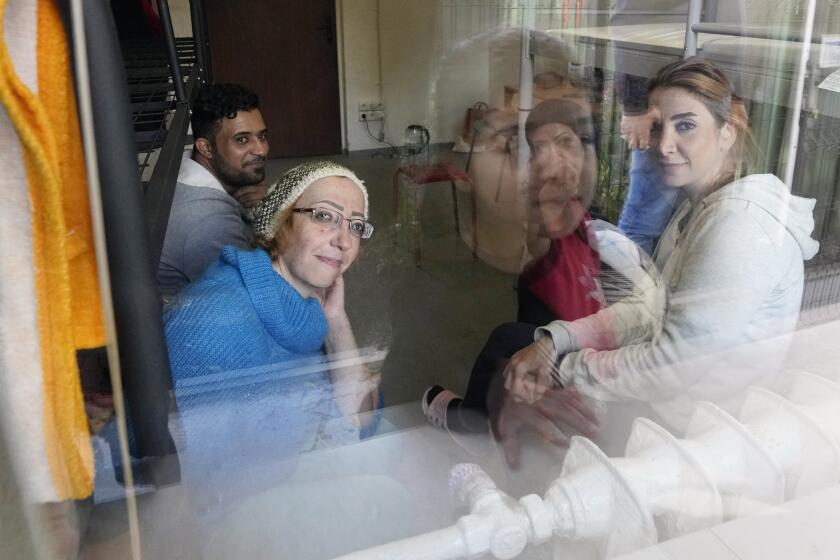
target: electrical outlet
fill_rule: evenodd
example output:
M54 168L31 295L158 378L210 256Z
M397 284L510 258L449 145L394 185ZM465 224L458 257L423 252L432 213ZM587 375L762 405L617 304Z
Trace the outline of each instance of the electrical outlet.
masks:
M358 108L359 112L374 111L384 111L384 104L379 100L374 100L372 101L363 101L358 103Z
M360 110L359 117L359 122L382 121L384 120L384 111L369 110L362 113Z
M584 66L578 63L574 62L568 62L568 75L569 79L573 82L583 83L586 78L586 71Z

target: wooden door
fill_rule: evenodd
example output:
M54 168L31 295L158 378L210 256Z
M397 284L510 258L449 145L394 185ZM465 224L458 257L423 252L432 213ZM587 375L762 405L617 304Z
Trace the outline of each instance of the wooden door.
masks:
M335 0L205 0L211 61L214 81L240 83L256 91L260 98L261 110L269 130L271 157L291 157L336 154L341 152L340 104L338 72Z

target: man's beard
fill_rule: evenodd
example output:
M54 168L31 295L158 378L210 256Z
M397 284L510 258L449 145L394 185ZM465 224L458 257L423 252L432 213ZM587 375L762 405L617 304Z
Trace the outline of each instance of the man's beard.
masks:
M265 159L251 161L261 161L263 165L253 170L243 169L235 169L224 160L220 158L216 158L210 161L214 171L222 183L235 189L247 186L256 185L262 182L265 178Z

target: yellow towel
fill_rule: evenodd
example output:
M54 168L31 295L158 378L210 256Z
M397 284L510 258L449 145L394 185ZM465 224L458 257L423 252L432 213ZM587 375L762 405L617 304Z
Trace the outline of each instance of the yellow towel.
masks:
M5 43L0 43L0 99L17 133L24 157L32 215L32 264L34 271L39 343L43 380L42 389L44 441L54 492L40 492L55 495L58 499L83 498L92 492L93 468L92 454L74 349L105 344L97 282L81 143L70 76L67 41L55 6L51 0L37 0L37 55L38 95L33 94L17 76ZM7 0L0 0L0 37L2 29Z
M100 301L83 151L77 115L75 94L70 73L71 67L63 25L52 1L40 0L38 4L38 100L43 104L56 150L57 173L62 192L63 214L65 219L67 260L69 265L74 342L76 348L90 348L103 345L105 339Z

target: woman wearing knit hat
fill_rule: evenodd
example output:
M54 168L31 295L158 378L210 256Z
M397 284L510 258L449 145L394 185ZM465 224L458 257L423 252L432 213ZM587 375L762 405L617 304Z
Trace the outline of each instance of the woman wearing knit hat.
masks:
M177 402L188 441L187 453L199 454L199 462L213 468L222 454L232 453L247 464L285 457L312 447L317 437L331 441L355 439L375 429L376 415L361 421L359 414L379 408L378 380L362 364L345 309L343 274L357 257L362 240L372 236L366 188L353 172L334 163L319 161L296 166L275 183L255 211L254 227L258 245L252 251L225 246L219 258L198 281L181 291L165 313L164 319ZM340 358L342 367L335 367L330 358Z

